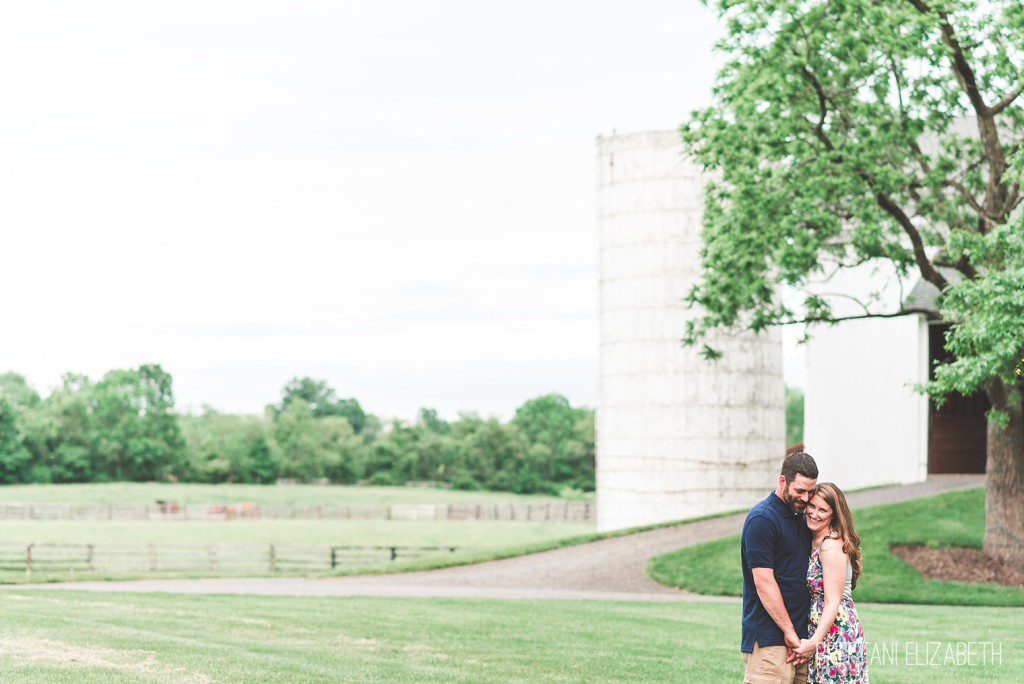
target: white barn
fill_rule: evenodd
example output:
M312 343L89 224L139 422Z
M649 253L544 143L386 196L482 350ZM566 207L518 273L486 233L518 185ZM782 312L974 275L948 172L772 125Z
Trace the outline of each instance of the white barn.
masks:
M675 130L602 137L597 140L600 328L599 396L596 420L598 529L610 530L744 508L761 499L772 486L785 453L781 331L718 337L710 342L725 353L721 361L709 362L678 342L691 315L682 299L699 277L704 181L700 169L685 158ZM907 308L934 312L935 288L926 282L901 282L893 275L866 266L837 273L820 292L859 294L883 286L878 306L895 316L814 327L807 351L804 448L818 461L821 478L848 488L922 481L932 472L984 472L984 398L954 398L939 411L910 385L926 381L932 361L942 354L942 327L931 313L899 313ZM837 315L858 312L842 297L835 299Z
M804 447L818 462L822 478L836 482L845 488L924 481L930 473L982 473L985 469L986 421L987 402L983 395L953 396L940 408L912 387L927 381L934 361L943 357L945 324L940 321L935 307L936 287L917 276L901 285L894 275L865 266L833 279L831 291L861 294L880 283L887 283L882 302L871 310L889 313L892 317L843 321L831 326L813 326L807 348ZM849 305L838 307L837 314L848 315L858 313ZM948 280L959 276L953 269L940 269Z
M953 395L939 409L926 397L909 386L926 382L935 361L944 357L944 333L948 327L940 321L935 305L938 289L917 275L903 281L885 267L866 265L839 273L820 288L822 292L849 294L862 298L874 290L882 295L871 311L890 313L893 317L844 321L830 327L815 326L808 341L805 398L805 448L818 461L822 477L847 487L924 481L929 474L985 472L987 399L980 393L967 397ZM968 116L955 122L951 130L965 137L977 137L977 122ZM863 313L857 305L839 298L832 299L837 316ZM939 145L930 135L919 142L926 153L934 153ZM957 270L938 267L947 280L955 283L961 276Z

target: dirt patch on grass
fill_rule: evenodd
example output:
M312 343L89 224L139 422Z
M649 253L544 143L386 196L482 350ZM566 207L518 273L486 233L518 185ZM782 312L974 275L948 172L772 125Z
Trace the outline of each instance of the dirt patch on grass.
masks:
M379 650L382 646L382 642L374 638L366 638L354 637L344 634L339 634L337 640L339 644L346 647L355 648L362 650L375 651Z
M957 547L951 548L935 548L920 546L894 546L891 550L893 554L905 561L920 572L926 579L976 583L995 583L1024 590L1024 569L988 555L978 549Z
M437 651L428 645L417 643L413 643L403 646L403 650L406 655L424 657L441 660L448 660L451 656L446 653Z
M18 636L7 633L0 638L0 660L9 660L10 665L46 664L64 668L95 668L114 671L144 678L193 684L208 684L211 680L206 675L167 665L159 662L152 653L146 651L120 650L91 646L83 646L66 642L29 636Z

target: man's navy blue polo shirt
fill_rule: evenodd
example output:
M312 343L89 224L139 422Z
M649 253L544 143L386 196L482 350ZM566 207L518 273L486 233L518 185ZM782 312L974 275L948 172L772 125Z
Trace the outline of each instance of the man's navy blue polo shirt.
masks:
M810 605L810 597L806 583L811 537L803 514L795 514L773 491L769 496L751 509L743 526L741 549L743 580L743 606L741 652L752 653L755 641L760 647L785 645L783 633L762 605L753 580L752 568L772 568L785 606L798 636L805 639Z

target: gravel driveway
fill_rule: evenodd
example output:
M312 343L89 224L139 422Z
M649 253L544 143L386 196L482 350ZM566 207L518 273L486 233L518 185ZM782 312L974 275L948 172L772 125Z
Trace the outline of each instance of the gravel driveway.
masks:
M513 558L423 572L329 578L228 578L74 582L17 586L18 590L70 589L109 592L153 592L195 594L243 594L297 596L352 596L632 600L639 601L738 601L734 598L699 596L661 585L648 578L645 569L649 558L686 546L738 533L746 513L704 520ZM853 508L903 501L983 485L983 475L932 476L925 483L879 488L851 493L848 498Z

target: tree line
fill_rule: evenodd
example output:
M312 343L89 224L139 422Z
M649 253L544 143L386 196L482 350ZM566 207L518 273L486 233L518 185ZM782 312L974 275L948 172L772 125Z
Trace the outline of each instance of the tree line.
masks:
M443 420L434 409L421 409L415 421L384 420L365 412L356 398L342 398L325 382L308 377L291 379L283 388L280 401L258 415L222 413L208 407L198 414L176 413L172 376L155 363L130 369L112 370L95 382L84 375L65 374L60 385L43 398L19 373L0 374L0 483L48 483L162 480L211 483L274 483L280 478L341 483L402 484L411 481L437 481L465 489L487 489L529 493L557 493L566 488L593 491L595 474L593 409L574 407L561 395L549 394L526 401L508 422L464 412L454 421Z

